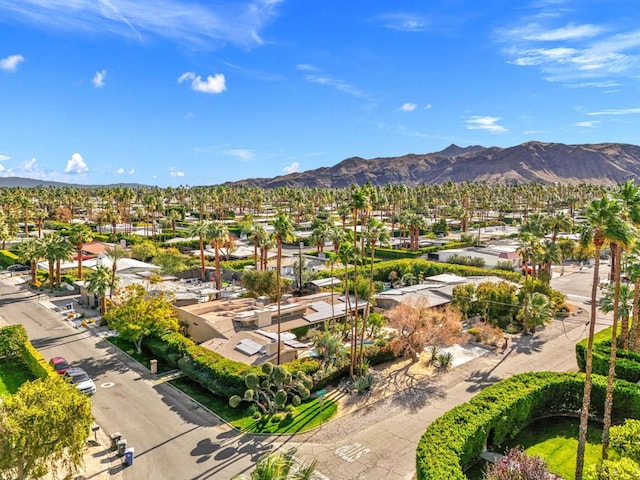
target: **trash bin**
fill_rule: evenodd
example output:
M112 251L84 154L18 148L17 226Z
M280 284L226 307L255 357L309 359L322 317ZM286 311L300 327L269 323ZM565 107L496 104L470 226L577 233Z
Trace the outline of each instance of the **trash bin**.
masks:
M134 450L133 446L128 448L127 447L124 454L125 458L125 463L128 467L129 466L133 465L134 459Z
M117 442L117 455L120 457L124 456L127 447L127 443L126 439L122 439Z
M111 450L116 451L117 449L117 442L121 439L122 435L118 432L113 432L115 433L110 434L111 444Z

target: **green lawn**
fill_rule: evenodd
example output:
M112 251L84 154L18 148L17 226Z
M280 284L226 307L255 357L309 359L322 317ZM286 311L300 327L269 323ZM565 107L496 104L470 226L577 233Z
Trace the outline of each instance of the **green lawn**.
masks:
M509 446L521 445L529 454L539 456L545 459L552 472L562 476L566 480L574 480L578 433L579 429L579 419L570 417L555 417L540 420L523 429ZM601 455L601 447L602 425L593 422L589 424L585 457L585 466L598 463Z
M518 445L522 446L528 454L540 456L545 459L552 472L562 476L566 480L574 480L579 422L579 418L563 417L555 417L536 421L523 429L513 441L505 442L504 448L508 449ZM595 464L600 460L601 446L602 425L592 422L589 425L585 457L585 466ZM471 480L481 480L486 466L486 462L482 461L477 463L464 473Z
M234 409L229 406L227 400L212 394L197 383L187 378L183 377L171 381L170 383L218 415L232 425L242 431L254 433L295 433L305 431L319 426L335 415L338 406L332 401L325 400L321 406L316 398L303 403L298 407L296 414L292 421L288 422L283 421L278 423L257 423L246 409L238 408ZM107 340L125 352L137 361L149 368L150 360L155 357L143 348L142 354L138 354L132 342L116 337L109 337ZM171 369L158 358L158 373L163 373Z
M162 360L157 358L144 348L144 344L143 343L142 353L138 355L134 343L117 337L108 337L107 340L133 358L138 362L148 368L150 368L150 360L154 359L158 360L157 367L157 372L161 374L173 370L168 366Z
M0 398L14 394L24 382L35 380L35 378L21 359L4 359L0 364Z
M303 432L321 425L335 415L337 408L336 402L325 400L321 406L319 400L315 398L302 403L297 409L296 414L291 422L267 423L258 424L246 410L239 407L235 409L230 407L227 400L212 394L198 384L186 378L180 378L169 382L224 419L234 427L246 432L257 433L274 433L278 434Z

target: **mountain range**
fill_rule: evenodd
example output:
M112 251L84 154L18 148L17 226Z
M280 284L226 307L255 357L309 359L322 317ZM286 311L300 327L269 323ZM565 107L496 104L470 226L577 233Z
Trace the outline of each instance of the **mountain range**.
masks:
M225 183L230 186L243 185L271 188L284 186L291 187L331 187L336 188L369 182L375 185L398 184L413 186L424 184L438 184L450 181L455 183L468 182L482 182L488 184L554 183L614 185L640 176L640 147L632 144L608 143L572 145L557 143L545 143L532 141L508 148L475 146L463 147L452 145L439 152L424 154L409 154L397 157L388 157L369 159L354 157L346 159L334 166L293 173L272 178L257 178Z
M367 182L375 185L396 184L415 186L422 184L438 184L450 181L455 183L470 182L480 182L490 184L552 183L614 185L640 177L640 147L632 144L609 143L570 145L532 141L508 148L475 146L462 147L451 145L440 152L368 159L350 157L331 167L326 167L269 178L254 178L224 183L228 186L244 185L264 188L287 187L314 187L335 188L346 187L352 184L362 185ZM78 188L127 186L136 189L140 184L94 185L69 184L18 177L0 177L0 187L53 187L72 186Z

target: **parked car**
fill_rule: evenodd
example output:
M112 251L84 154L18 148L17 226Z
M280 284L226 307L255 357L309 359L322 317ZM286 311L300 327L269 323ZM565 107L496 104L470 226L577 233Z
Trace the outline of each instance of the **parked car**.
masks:
M63 375L70 368L70 364L62 357L52 357L49 363L52 368L59 374Z
M64 375L80 392L86 394L90 396L96 394L96 387L93 381L83 368L76 367L71 367L66 370Z
M17 272L30 270L30 267L25 265L19 264L14 264L7 267L7 271L10 272Z

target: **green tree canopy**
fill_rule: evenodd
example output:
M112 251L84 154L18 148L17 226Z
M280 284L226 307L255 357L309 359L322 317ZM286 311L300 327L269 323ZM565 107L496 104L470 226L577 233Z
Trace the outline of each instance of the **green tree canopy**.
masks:
M160 335L172 331L178 331L179 323L172 305L172 298L163 293L157 294L149 294L142 285L131 285L125 288L119 300L104 316L111 328L115 329L122 338L134 342L138 353L141 353L141 345L144 338L153 335Z
M15 394L5 399L0 406L0 478L22 479L40 478L50 471L57 475L61 473L68 475L76 473L83 464L83 451L93 420L89 398L81 394L71 385L56 376L25 383Z

